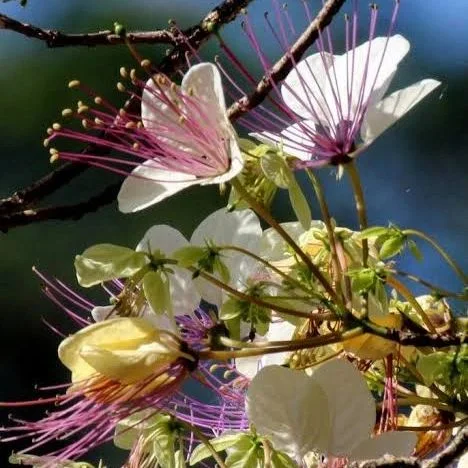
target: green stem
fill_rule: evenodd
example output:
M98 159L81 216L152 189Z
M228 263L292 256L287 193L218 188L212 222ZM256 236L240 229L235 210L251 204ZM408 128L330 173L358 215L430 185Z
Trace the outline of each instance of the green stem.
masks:
M387 284L391 286L402 296L408 301L418 314L428 329L432 334L437 334L436 330L432 323L414 296L408 288L393 277L387 276L386 280Z
M195 434L200 440L208 449L216 462L219 466L219 468L227 468L226 464L222 459L209 440L201 430L195 426L187 422L178 419L177 421Z
M213 276L193 268L189 268L190 271L198 273L203 278L241 300L256 304L256 305L274 310L278 312L311 320L319 320L321 321L335 317L335 315L331 313L325 313L315 316L309 313L295 310L264 301L260 298L248 295L231 287L225 283L224 283Z
M232 246L219 246L218 248L222 250L230 250L239 252L251 257L264 265L276 273L283 278L289 283L294 285L298 288L309 294L315 294L302 284L302 283L291 277L266 260L247 250L240 247Z
M438 243L430 237L420 231L412 229L409 229L401 231L406 235L412 235L420 238L424 240L430 244L433 248L439 252L439 253L455 272L460 278L465 286L468 284L468 276L464 273L462 269Z
M359 225L361 231L367 228L368 226L366 208L364 196L362 186L358 172L354 161L352 161L346 165L346 167L351 183L354 194L356 209L358 215ZM362 239L362 246L363 266L366 267L368 262L368 243L367 239Z
M280 236L288 243L308 268L321 284L325 290L336 303L345 311L344 305L332 287L327 280L305 252L301 249L291 237L273 217L265 207L258 202L255 198L251 196L242 184L236 177L230 181L232 185L241 196L259 216L273 228L277 231Z
M336 244L336 240L331 218L324 192L322 184L314 172L309 169L306 169L306 173L310 180L314 189L321 211L323 220L325 224L330 244L332 263L338 283L341 276L341 270L338 258Z
M225 361L237 358L261 356L266 354L270 354L282 352L290 352L298 350L318 347L339 342L362 335L364 331L360 326L343 333L335 333L327 335L299 340L293 340L286 342L288 345L262 348L248 349L243 349L235 351L216 351L208 350L199 352L198 357L203 360L216 360Z

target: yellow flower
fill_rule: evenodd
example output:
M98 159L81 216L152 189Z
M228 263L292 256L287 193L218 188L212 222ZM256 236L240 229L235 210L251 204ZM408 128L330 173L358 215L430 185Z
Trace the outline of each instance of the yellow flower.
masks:
M126 385L141 381L161 371L181 357L194 360L192 356L181 351L181 341L174 335L168 332L156 329L147 320L140 318L125 318L111 319L90 325L67 338L61 343L58 350L59 358L66 367L72 371L72 383L82 382L97 377L102 377L119 382Z

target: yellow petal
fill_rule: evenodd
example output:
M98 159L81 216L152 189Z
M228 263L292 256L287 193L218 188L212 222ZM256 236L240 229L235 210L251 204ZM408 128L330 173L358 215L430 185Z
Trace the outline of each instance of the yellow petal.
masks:
M75 334L65 339L60 345L58 349L58 354L60 359L65 366L72 371L72 381L75 382L79 380L87 378L96 372L81 356L80 352L85 345L92 346L96 346L102 349L111 351L116 350L134 350L144 344L152 342L159 336L158 332L152 325L142 318L115 318L87 326Z
M343 346L344 350L353 354L362 359L378 360L387 356L388 355L397 351L397 345L396 343L378 336L370 334L363 334L363 335L344 341Z

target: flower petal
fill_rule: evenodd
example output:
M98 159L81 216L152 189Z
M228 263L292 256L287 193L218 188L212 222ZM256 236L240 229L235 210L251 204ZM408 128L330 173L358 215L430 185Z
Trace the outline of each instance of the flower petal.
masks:
M228 171L220 175L207 180L200 185L219 184L226 182L230 180L239 174L242 170L244 166L244 159L238 144L236 136L233 130L230 132L229 145L230 167Z
M118 200L119 210L124 213L130 213L139 211L159 202L172 195L188 187L202 183L206 179L197 178L192 175L176 172L165 171L151 167L151 161L135 168L130 176L125 179L120 189L118 196Z
M398 90L394 92L367 110L361 130L361 138L367 145L373 141L429 94L441 84L439 81L432 79L424 79L406 88Z
M279 134L271 132L252 133L249 135L260 141L282 150L289 155L296 157L304 161L307 161L311 159L311 154L315 145L312 138L315 131L315 124L310 120L304 120L288 127L283 130Z
M189 95L193 94L196 98L201 100L206 103L210 111L214 113L218 122L227 122L226 111L226 107L222 83L221 76L217 67L210 63L199 63L191 67L184 76L180 87Z
M297 327L286 321L281 320L281 321L272 322L269 327L266 337L268 341L282 341L291 340L294 333ZM262 367L276 364L280 365L284 364L288 357L292 353L288 352L283 352L281 353L277 353L267 354L262 357Z
M353 450L349 455L350 461L356 461L378 459L386 454L398 457L408 457L412 454L417 442L417 435L412 432L399 432L393 431L391 432L387 432L366 440L356 447Z
M278 366L267 366L260 371L252 381L247 391L246 404L247 413L250 421L261 435L267 435L273 443L275 449L284 451L289 455L297 459L301 458L311 451L326 445L329 429L328 400L320 385L302 372Z
M328 81L328 86L325 92L327 101L333 108L335 113L334 117L335 121L348 120L353 120L359 108L379 101L386 92L399 63L408 53L410 46L409 42L399 34L389 37L377 37L360 45L345 54L335 58L334 64L331 70L331 76L336 78Z
M359 444L364 440L368 439L375 423L376 412L374 399L366 384L365 380L357 368L345 359L333 359L312 370L311 378L320 385L327 398L331 424L329 437L326 446L322 447L320 451L334 456L346 456Z
M159 250L164 254L170 256L175 250L190 245L188 241L179 231L168 225L156 225L148 229L141 240L138 244L135 250L141 252L152 253L157 250Z
M311 55L297 64L285 79L281 89L282 98L286 105L298 115L305 119L309 119L317 123L323 124L329 121L330 112L324 99L324 91L328 78L327 72L334 61L334 55L323 52Z

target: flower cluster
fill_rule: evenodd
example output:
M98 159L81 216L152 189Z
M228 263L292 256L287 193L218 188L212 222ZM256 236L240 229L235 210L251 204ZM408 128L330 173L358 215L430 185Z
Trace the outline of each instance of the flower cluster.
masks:
M329 30L318 31L317 51L296 64L287 28L294 30L289 15L274 2L279 28L266 21L294 67L280 83L269 71L271 66L248 18L243 28L267 72L273 108L259 105L241 120L258 142L238 137L228 117L221 76L227 75L222 64L199 63L190 67L179 86L144 60L141 64L149 79L141 81L134 70L120 72L141 93L141 113L116 108L76 81L70 83L92 97L93 105L80 101L76 110L65 109L62 115L79 119L85 131L53 124L45 145L62 138L87 142L91 147L84 153L51 149L52 158L89 163L127 176L119 193L119 209L125 213L143 209L189 186L231 183L229 205L214 212L201 222L189 239L173 227L161 224L150 227L135 247L103 243L91 246L75 258L76 279L82 288L103 287L107 300L95 304L60 281L35 271L43 283L43 291L72 321L74 328L70 335L45 322L61 338L57 356L71 374L69 383L40 390L59 394L31 401L4 403L0 406L54 405L38 422L12 417L8 426L0 429L3 442L29 439L25 449L11 456L10 462L42 467L88 467L86 462L75 462L100 445L110 442L130 453L123 467L168 468L205 464L211 456L220 467L247 468L341 467L386 456L430 458L452 440L453 430L466 424L468 414L466 320L453 312L452 299L466 300L467 276L433 239L418 231L391 226L369 226L355 156L440 84L430 78L386 95L393 77L409 49L409 41L394 33L397 5L385 38L376 36L378 9L372 5L368 41L358 46L357 1L346 23L344 55L335 54ZM360 231L339 227L331 216L316 168L325 165L346 166L353 186ZM461 292L448 291L397 268L400 253L407 250L419 260L421 256L416 240L430 242L462 279ZM274 196L279 189L287 190L296 221L279 223L269 210ZM296 180L296 171L305 168L321 210L321 220L312 219L309 200ZM416 296L404 278L428 288L428 294ZM224 42L223 49L234 65L250 76ZM119 90L135 95L119 82Z

